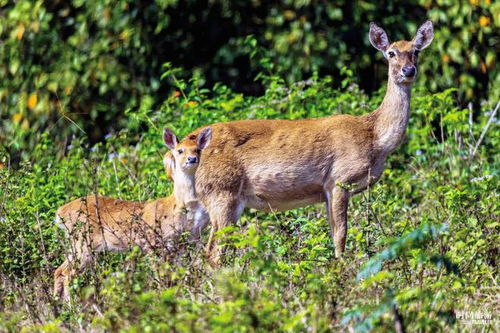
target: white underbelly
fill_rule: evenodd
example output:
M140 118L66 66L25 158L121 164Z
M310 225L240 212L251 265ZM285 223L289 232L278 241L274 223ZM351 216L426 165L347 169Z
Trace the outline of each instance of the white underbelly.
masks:
M321 192L317 194L310 194L306 196L299 198L288 199L276 198L265 198L254 195L246 196L246 207L257 209L263 211L284 211L303 207L320 202L325 200L324 196Z

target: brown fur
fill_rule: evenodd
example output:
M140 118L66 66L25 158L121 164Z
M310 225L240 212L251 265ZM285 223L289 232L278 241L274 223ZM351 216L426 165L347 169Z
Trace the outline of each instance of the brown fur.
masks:
M198 196L207 209L212 225L212 230L207 247L208 255L214 265L218 264L222 249L216 245L214 238L217 231L238 219L244 207L249 207L264 210L287 210L319 202L326 201L330 224L334 239L337 257L344 251L347 228L347 208L349 196L363 190L378 180L382 172L386 158L403 140L409 117L410 90L414 77L409 79L401 74L401 68L410 63L415 66L415 41L402 41L390 44L385 31L373 24L370 31L370 39L376 48L384 52L389 62L389 75L387 93L381 105L372 113L362 116L338 115L315 119L297 120L245 120L211 125L214 139L204 155L196 174L196 188ZM426 22L416 35L422 49L432 41L432 23ZM193 140L202 129L198 129L188 136L185 141ZM388 50L397 53L389 58Z
M167 197L149 202L142 202L126 201L100 196L89 196L72 201L60 207L56 213L56 221L67 233L71 245L71 249L62 265L58 267L54 273L54 294L69 300L69 284L72 277L82 271L92 260L93 253L104 251L124 251L135 245L146 251L161 247L168 247L182 232L190 232L193 239L198 239L201 231L208 223L208 218L202 205L195 199L194 176L198 163L186 163L188 157L197 157L199 161L201 151L196 143L180 144L176 143L172 150L177 151L167 153L164 159L165 169L168 175L174 182L174 194ZM180 149L184 150L182 154L177 153Z

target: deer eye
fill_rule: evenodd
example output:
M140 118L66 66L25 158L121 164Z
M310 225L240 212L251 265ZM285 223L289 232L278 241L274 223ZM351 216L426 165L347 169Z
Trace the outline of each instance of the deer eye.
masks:
M178 149L177 153L178 152L180 154L181 154L185 151L182 149Z
M202 153L201 152L201 149L197 148L195 152L198 154Z
M392 58L396 55L395 52L391 51L389 51L388 54L390 58Z

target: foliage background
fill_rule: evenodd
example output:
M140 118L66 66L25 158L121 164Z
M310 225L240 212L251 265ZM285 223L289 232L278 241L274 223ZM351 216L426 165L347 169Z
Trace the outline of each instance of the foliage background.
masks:
M410 39L418 26L429 17L435 24L436 38L421 62L419 84L434 92L453 87L458 87L458 101L463 107L471 100L478 116L481 99L499 97L500 73L497 66L499 50L500 3L488 0L455 1L451 0L424 0L371 2L367 1L343 1L290 0L279 2L259 1L191 0L119 1L103 0L85 1L1 0L0 5L0 120L0 139L16 161L29 156L24 150L33 148L37 134L48 129L59 142L67 141L82 129L93 142L100 141L108 132L124 127L124 110L142 107L157 108L173 86L170 81L160 79L162 65L168 61L195 74L208 89L220 81L240 93L259 95L264 92L264 83L254 78L261 72L280 75L289 83L309 77L313 74L338 76L342 67L351 69L360 87L370 93L379 88L386 78L382 57L369 44L367 36L369 21L375 21L385 27L392 40Z
M252 1L0 1L0 118L0 331L212 331L386 331L394 329L394 318L401 317L408 331L455 331L498 330L499 159L498 102L499 72L497 67L499 4L488 1L387 1L382 5L364 1L286 1L279 3ZM336 261L322 204L272 215L247 210L238 224L220 234L231 247L225 266L216 272L206 266L201 248L188 244L178 257L143 255L136 248L124 254L102 254L87 272L72 282L73 302L69 307L50 297L53 271L61 263L67 247L64 235L53 223L55 210L61 204L91 192L132 200L148 200L170 194L171 186L162 170L161 128L167 124L181 136L202 125L220 121L253 118L309 118L341 113L362 114L373 110L383 98L386 66L367 41L368 22L374 20L384 26L392 39L408 38L428 16L436 23L436 39L422 54L419 77L412 98L412 113L406 141L389 159L381 182L351 201L346 257ZM467 317L481 315L485 323L468 323Z

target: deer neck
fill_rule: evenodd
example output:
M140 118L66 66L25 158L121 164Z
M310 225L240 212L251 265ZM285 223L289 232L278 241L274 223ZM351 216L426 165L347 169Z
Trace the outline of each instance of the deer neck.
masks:
M381 104L371 115L374 127L375 141L375 146L383 152L388 153L392 152L403 141L409 117L409 112L411 93L411 85L397 84L393 79L389 78L386 94Z
M173 190L176 201L182 206L188 208L192 205L198 201L196 196L195 185L195 179L194 174L189 174L179 171L175 173L174 190Z

